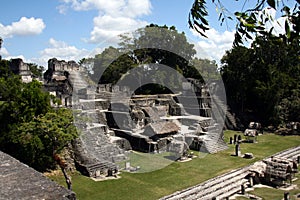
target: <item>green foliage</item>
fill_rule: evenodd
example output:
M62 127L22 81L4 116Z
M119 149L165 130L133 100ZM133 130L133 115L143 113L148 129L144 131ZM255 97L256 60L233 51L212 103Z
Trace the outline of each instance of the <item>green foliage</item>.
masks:
M27 64L29 65L29 68L35 78L42 78L43 73L44 69L44 67L42 66L37 66L39 65L32 63Z
M1 98L0 111L0 150L6 152L38 170L43 171L53 166L54 165L53 154L58 152L78 135L72 123L72 114L70 110L62 109L55 110L50 106L50 101L56 99L47 92L43 91L41 83L35 80L29 83L22 83L20 77L11 73L8 65L8 61L0 60L0 71L1 75L0 80L0 94Z
M1 89L0 93L4 102L4 103L1 107L1 111L0 115L3 128L7 130L12 123L27 122L31 120L35 117L41 114L44 114L51 110L50 99L51 101L52 96L42 90L42 84L35 80L29 83L22 83L18 76L13 75L6 79L2 77L0 80Z
M221 26L225 20L233 20L232 14L233 12L237 22L236 25L236 31L234 44L237 45L242 44L244 39L246 40L253 39L253 35L257 35L266 36L272 34L273 28L269 30L268 23L275 20L264 10L266 7L270 7L281 13L281 17L286 17L285 26L285 33L279 36L288 42L291 42L299 37L300 29L300 8L298 0L284 1L276 0L256 0L255 6L248 8L244 8L244 5L242 11L236 10L229 10L223 5L230 2L226 1L218 0L211 0L211 3L215 5L217 10L220 11L218 20L221 21ZM209 23L207 17L209 14L206 7L207 3L205 0L195 0L190 11L189 16L188 22L190 27L196 30L202 36L206 37L205 31L209 30ZM229 3L240 3L241 0L233 0Z
M202 80L204 75L207 78L217 79L217 74L216 63L208 60L194 59L196 52L193 45L188 42L184 33L179 33L174 26L170 27L151 24L143 28L139 29L131 35L127 34L120 35L121 41L119 44L119 48L111 47L106 48L102 53L95 56L95 58L82 59L81 62L88 70L93 80L99 83L110 83L115 84L119 81L123 80L128 74L135 79L134 88L138 83L140 87L136 92L145 94L169 92L167 88L163 86L167 83L178 89L180 86L180 81L179 74L186 78L194 78ZM178 74L170 74L170 71L163 69L162 65L167 66L174 69ZM150 84L142 86L146 79L153 81L158 84Z
M118 63L114 62L118 57L122 55L119 49L118 49L111 46L107 48L100 54L96 55L94 59L92 59L88 60L88 63L92 63L92 68L90 74L91 77L96 83L101 82L106 83L111 81L108 79L115 79L115 76L117 72L114 72L113 68L116 68L116 65L118 65ZM106 69L109 67L107 66L112 66L112 69ZM83 62L87 63L86 61Z
M207 60L209 59L203 59L195 58L191 61L191 65L198 71L194 73L200 73L201 77L200 79L208 80L213 81L221 80L220 79L220 74L218 68L218 67L215 61Z
M18 158L23 162L28 164L36 169L40 171L53 167L55 163L53 155L59 153L70 141L74 140L77 136L76 128L72 123L72 118L73 116L71 111L67 109L60 109L54 110L43 115L39 115L31 121L21 123L14 127L10 132L8 139L11 143L10 145L14 147L15 151L11 153Z
M300 49L299 44L295 41L291 44L286 42L279 37L259 37L252 43L251 48L241 47L235 47L226 53L222 60L223 65L222 70L222 76L226 88L228 101L237 111L244 113L247 111L251 111L255 118L267 124L277 125L291 121L299 121L299 117L294 113L299 113L299 101L300 59L297 53Z

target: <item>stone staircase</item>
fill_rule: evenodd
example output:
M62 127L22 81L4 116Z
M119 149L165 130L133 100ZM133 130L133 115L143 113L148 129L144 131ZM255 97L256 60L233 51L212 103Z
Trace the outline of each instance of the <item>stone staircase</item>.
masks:
M296 146L298 147L288 149L284 151L277 153L271 156L274 157L279 157L287 159L297 159L298 156L300 156L300 146Z
M216 110L220 112L220 116L222 116L226 117L225 120L225 124L224 124L226 128L233 129L238 129L238 126L235 117L228 111L230 110L228 106L216 95L213 95L213 96L212 100L217 107ZM213 114L216 114L214 111Z
M95 177L109 170L114 170L118 168L117 163L126 159L124 151L115 144L110 141L106 119L102 111L101 103L97 102L94 92L95 88L89 86L84 79L84 77L80 71L70 71L69 74L70 81L73 86L73 100L72 105L74 113L74 120L80 133L80 138L77 142L75 154L79 160L77 164L86 171L87 175ZM81 92L86 90L86 95Z
M201 152L214 153L221 151L226 150L228 147L223 137L224 136L223 133L222 127L219 126L221 125L215 124L214 125L209 127L207 132L208 132L205 136L204 142L200 150Z
M180 191L168 196L161 198L161 200L175 200L179 199L186 200L197 200L201 199L205 200L214 199L223 199L228 197L242 190L242 185L246 187L249 181L245 178L249 173L250 166L247 167L238 169L222 175L209 180L205 182L187 189Z
M251 165L237 169L216 177L208 180L202 183L180 191L178 191L170 195L161 198L161 200L175 200L179 199L186 200L197 200L201 199L206 200L216 199L217 200L226 199L242 190L242 186L244 186L244 190L250 184L247 178L254 166L259 163L263 161L259 161ZM269 158L273 157L277 157L287 159L297 159L298 156L300 156L300 145L277 153L263 160L271 159Z

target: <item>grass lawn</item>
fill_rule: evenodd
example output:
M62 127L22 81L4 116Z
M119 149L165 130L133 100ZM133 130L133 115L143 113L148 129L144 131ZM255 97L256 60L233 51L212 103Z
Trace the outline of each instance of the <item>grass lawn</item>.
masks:
M292 147L300 145L300 136L280 136L272 134L265 134L258 137L258 143L253 144L249 143L241 143L241 150L242 154L248 152L253 153L255 158L250 160L239 157L231 156L234 152L234 145L229 145L229 149L215 154L208 154L203 157L194 159L188 162L175 162L159 170L146 173L133 173L121 172L121 179L102 181L97 182L78 174L72 175L73 188L79 200L90 199L120 199L124 200L143 199L156 199L174 192L200 183L206 180L234 169L245 166L262 159L275 153ZM230 137L231 137L235 134L243 134L239 132L227 131L225 133L225 139L228 143ZM63 177L59 176L51 177L51 178L65 186Z

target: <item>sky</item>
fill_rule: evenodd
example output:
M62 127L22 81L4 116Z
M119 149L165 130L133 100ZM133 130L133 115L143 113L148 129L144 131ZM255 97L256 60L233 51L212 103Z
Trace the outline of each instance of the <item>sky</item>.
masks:
M72 60L78 61L83 58L87 57L91 57L100 52L105 48L111 45L115 46L118 42L118 35L127 32L133 31L146 25L151 23L170 26L174 25L179 32L184 31L190 43L194 43L199 57L219 61L227 50L231 48L234 37L234 23L229 22L229 25L219 26L218 17L218 13L215 6L208 6L209 14L208 18L211 28L207 34L209 38L204 38L194 31L188 28L188 14L194 0L25 0L1 0L0 31L0 36L3 40L2 48L0 53L4 59L17 58L22 58L25 62L34 63L47 67L47 61L51 58L56 57L57 59ZM240 5L225 5L236 10Z

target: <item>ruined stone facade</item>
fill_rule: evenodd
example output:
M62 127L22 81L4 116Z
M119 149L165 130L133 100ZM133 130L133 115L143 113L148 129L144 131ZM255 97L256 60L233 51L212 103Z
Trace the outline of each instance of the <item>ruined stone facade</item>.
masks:
M180 94L136 95L126 86L116 86L109 84L90 85L77 64L73 62L58 61L57 59L50 59L48 63L48 71L44 74L45 82L45 88L60 98L65 106L71 105L75 114L75 124L81 133L80 139L74 144L75 148L75 160L77 169L88 176L95 177L110 175L118 171L118 163L126 158L126 151L131 149L151 153L169 152L173 153L177 159L185 156L189 148L212 153L227 148L220 134L222 131L221 127L213 122L210 111L211 101L207 87L196 85L196 80L190 80L184 84L185 91ZM193 111L198 109L197 116ZM185 105L181 105L180 102L185 102ZM190 101L193 98L195 102Z
M61 75L61 72L68 71L78 71L80 70L79 65L74 61L70 61L58 60L55 58L53 58L48 60L48 70L51 70L54 74Z
M74 61L69 61L67 62L63 60L58 60L55 58L53 58L48 60L48 70L45 72L44 77L44 86L46 90L61 100L62 105L66 107L72 106L72 97L73 87L71 82L69 78L70 71L79 71L79 65Z
M33 80L31 71L28 64L23 62L24 61L20 58L15 58L17 59L12 59L10 62L10 68L14 74L20 75L21 77L22 82L27 83L32 81Z

